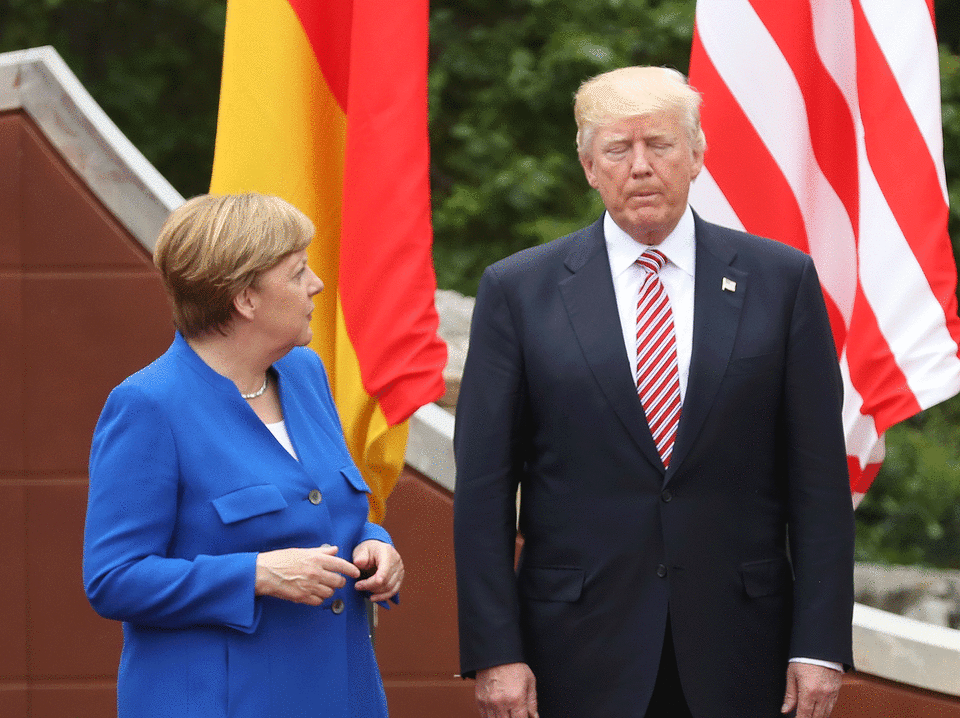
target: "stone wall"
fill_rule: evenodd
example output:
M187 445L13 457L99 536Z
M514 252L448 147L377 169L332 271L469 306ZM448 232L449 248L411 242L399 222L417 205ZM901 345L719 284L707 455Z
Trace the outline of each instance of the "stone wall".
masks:
M960 630L960 571L952 571L872 564L857 564L855 568L855 594L856 602L927 623Z

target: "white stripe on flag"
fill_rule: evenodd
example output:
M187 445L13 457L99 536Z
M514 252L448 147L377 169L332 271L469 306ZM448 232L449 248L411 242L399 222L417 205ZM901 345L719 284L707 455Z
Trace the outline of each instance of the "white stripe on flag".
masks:
M823 288L834 300L848 324L852 313L856 284L848 269L856 263L853 229L842 204L817 165L810 142L803 97L791 70L773 40L747 0L731 0L723 3L699 2L697 14L701 39L718 73L735 96L782 172L801 208L810 253L815 261ZM739 34L738 43L729 43L730 33ZM770 88L777 88L776 100L771 97ZM751 47L756 54L742 52L744 47Z
M860 5L898 83L900 89L926 142L931 157L937 166L944 201L948 203L943 157L942 122L939 101L931 102L931 97L939 100L940 94L938 48L934 28L925 2L894 2L890 0L860 0Z

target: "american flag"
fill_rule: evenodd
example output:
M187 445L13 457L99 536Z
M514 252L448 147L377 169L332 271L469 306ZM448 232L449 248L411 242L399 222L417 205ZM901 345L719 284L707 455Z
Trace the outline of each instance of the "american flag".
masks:
M957 316L956 267L947 230L948 204L943 158L938 55L932 0L698 0L689 82L703 94L702 120L708 143L705 167L691 191L691 204L705 219L789 243L813 256L825 294L845 384L844 421L852 492L858 500L874 479L884 456L883 433L892 425L960 392L959 323Z

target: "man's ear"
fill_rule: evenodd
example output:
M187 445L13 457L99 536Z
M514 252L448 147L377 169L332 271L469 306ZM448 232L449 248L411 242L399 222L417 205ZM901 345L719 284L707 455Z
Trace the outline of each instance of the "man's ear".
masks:
M584 170L586 178L590 186L596 189L597 188L596 177L594 170L594 158L589 153L581 153L579 156L580 163Z
M704 150L692 150L691 177L691 181L699 175L704 165Z
M256 292L253 288L248 286L243 289L234 297L233 302L234 308L237 314L249 320L252 320L258 304Z

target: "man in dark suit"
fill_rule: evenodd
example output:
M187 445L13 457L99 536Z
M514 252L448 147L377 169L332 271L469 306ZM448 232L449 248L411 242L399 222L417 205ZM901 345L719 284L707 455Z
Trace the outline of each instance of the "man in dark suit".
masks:
M576 95L577 145L586 177L607 208L598 222L569 236L506 258L487 269L480 284L457 411L455 525L462 674L476 677L477 701L486 718L574 718L750 718L792 712L803 718L826 718L837 698L843 668L851 664L853 523L841 418L841 379L821 290L811 258L783 244L705 223L687 207L688 186L701 170L706 143L699 125L699 96L679 73L661 68L623 68L586 81ZM518 524L524 547L515 571L514 560Z

